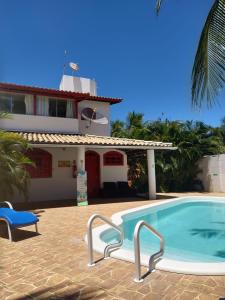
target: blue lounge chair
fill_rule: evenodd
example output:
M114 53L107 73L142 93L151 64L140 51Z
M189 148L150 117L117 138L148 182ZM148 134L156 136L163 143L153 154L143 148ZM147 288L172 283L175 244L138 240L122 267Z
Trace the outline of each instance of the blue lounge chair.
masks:
M11 203L4 201L6 202L0 202L0 220L5 221L7 225L8 229L9 240L12 241L12 230L16 228L23 227L31 225L35 225L36 232L38 233L37 223L39 220L37 216L30 212L18 212L14 210L11 204Z

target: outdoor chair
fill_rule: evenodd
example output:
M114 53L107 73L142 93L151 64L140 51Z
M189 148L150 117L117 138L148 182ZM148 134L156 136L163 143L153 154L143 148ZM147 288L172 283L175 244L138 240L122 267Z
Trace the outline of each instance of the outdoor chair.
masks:
M108 198L113 198L118 196L117 190L117 186L115 182L103 182L103 189L102 191L103 197Z
M133 188L129 186L127 181L118 181L117 184L118 194L123 197L135 196L136 194L136 190Z
M136 194L136 190L130 187L126 181L120 181L116 182L103 182L103 188L102 193L103 197L107 198L124 197L135 196Z
M4 201L6 202L0 202L0 221L3 221L7 223L8 233L9 239L12 243L12 231L17 228L23 227L31 225L35 225L36 232L38 233L37 223L39 220L37 216L30 212L19 212L14 210L10 202Z

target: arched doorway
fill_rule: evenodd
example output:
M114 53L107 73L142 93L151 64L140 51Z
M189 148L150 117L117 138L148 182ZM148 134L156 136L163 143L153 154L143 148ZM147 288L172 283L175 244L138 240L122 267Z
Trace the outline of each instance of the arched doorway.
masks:
M88 197L95 197L99 196L100 186L100 158L98 153L94 151L86 151L85 156L85 169L87 173L87 185Z

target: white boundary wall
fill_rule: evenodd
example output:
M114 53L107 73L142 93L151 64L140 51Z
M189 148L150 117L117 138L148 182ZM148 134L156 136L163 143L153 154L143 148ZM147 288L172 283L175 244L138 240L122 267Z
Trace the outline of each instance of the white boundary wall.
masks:
M221 155L206 156L201 159L199 163L199 166L202 171L202 173L200 173L198 177L202 180L203 185L206 192L225 192L225 154L219 154Z

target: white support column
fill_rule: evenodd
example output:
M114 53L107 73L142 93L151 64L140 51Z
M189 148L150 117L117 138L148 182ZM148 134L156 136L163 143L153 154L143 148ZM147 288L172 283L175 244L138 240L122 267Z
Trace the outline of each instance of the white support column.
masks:
M88 205L87 196L87 175L85 171L85 148L84 146L80 146L77 150L77 192L76 190L77 196L77 205L80 206L84 206Z
M156 186L155 169L155 161L154 150L147 150L147 156L148 174L148 179L149 195L149 199L156 199Z
M77 168L78 172L80 170L84 171L85 169L85 147L83 146L79 146L81 147L77 148Z

